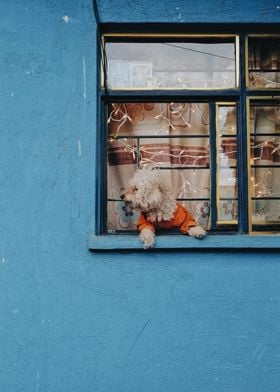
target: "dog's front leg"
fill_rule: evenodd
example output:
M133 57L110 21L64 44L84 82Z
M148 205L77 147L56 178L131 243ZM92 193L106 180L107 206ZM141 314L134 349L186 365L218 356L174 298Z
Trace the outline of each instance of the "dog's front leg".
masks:
M195 226L191 227L188 231L188 233L191 237L192 236L198 239L202 239L206 234L205 230L200 226Z
M149 228L142 229L139 235L140 240L144 243L143 244L144 249L148 249L153 247L155 242L155 235L154 231Z

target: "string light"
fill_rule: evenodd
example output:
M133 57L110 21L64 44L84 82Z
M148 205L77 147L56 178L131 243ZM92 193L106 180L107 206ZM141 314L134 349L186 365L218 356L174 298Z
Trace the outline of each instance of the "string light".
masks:
M140 162L143 166L144 165L148 163L156 164L160 164L164 165L164 162L159 162L154 159L159 156L165 157L163 156L166 156L174 159L178 159L180 167L181 166L182 167L187 165L189 159L193 161L191 163L195 166L199 160L209 158L209 154L197 155L193 155L185 153L185 150L182 150L179 154L165 153L164 151L154 152L152 156L149 158L143 158L141 153L140 156ZM141 146L140 150L145 153L150 154L151 154L150 150L148 150ZM186 162L182 162L183 159L186 159Z
M132 122L132 120L130 116L128 115L127 108L125 104L114 104L113 102L112 107L112 109L109 115L107 122L109 124L112 122L120 123L119 124L115 132L115 138L119 133L119 132L122 127L127 121Z
M269 168L264 168L256 166L257 173L253 176L251 178L253 188L255 188L256 196L258 198L269 197L274 195L274 190L270 183L271 183L272 179L273 171ZM255 157L253 153L253 161L269 160L265 155L264 148L273 148L275 139L275 137L272 137L261 142L256 145L252 146L252 150L258 150L259 154ZM271 154L271 161L274 162L273 156L276 152L280 156L280 142L272 151ZM257 177L258 182L255 181Z
M169 104L165 104L160 106L160 113L154 116L154 119L160 120L164 122L160 129L156 130L153 134L157 135L164 131L167 133L176 130L176 125L175 127L174 122L180 121L180 127L185 126L191 129L192 125L191 126L192 115L197 111L193 108L193 104L189 104L188 108L185 104L179 104L172 102ZM110 135L116 139L119 135L121 129L125 123L129 122L133 125L134 118L137 114L136 110L131 110L131 114L128 109L132 104L120 104L112 103L111 106L111 110L107 121L108 125L111 123L117 123L118 125L116 130L114 130L114 135ZM197 108L201 113L201 123L205 126L209 124L209 110L205 107L201 108L201 104L197 104ZM145 108L142 104L138 104L138 111L143 111L144 113ZM188 115L188 119L184 118L187 113ZM141 120L142 122L144 119L144 115ZM177 119L173 119L174 115Z
M166 123L158 130L154 132L156 136L163 130L167 128L167 132L177 129L173 124L172 115L177 116L176 121L180 120L186 127L191 128L191 116L195 111L191 103L188 108L189 116L188 120L185 119L184 115L186 111L186 104L179 104L171 102L163 107L161 107L161 111L153 118L164 120ZM206 160L209 159L209 154L195 155L187 153L185 149L181 150L178 154L163 152L165 151L158 151L153 153L148 149L141 145L140 152L140 163L143 165L150 163L155 165L158 164L162 164L156 159L160 156L173 158L174 160L178 160L180 166L185 166L189 162L195 165L202 159ZM118 138L119 135L122 127L128 120L131 124L133 120L132 116L128 114L127 104L112 104L112 109L108 118L108 124L115 122L119 124L113 136L110 137L110 142L114 141L117 137L120 144L124 145L126 152L132 153L134 158L137 151L137 149L124 141L128 140L124 138L122 139ZM208 110L204 109L198 103L198 109L202 112L201 117L201 122L205 125L207 125L207 121L205 121L205 115L208 119ZM142 156L146 154L151 156L148 158Z
M257 160L263 160L264 149L265 147L273 145L274 147L274 143L275 138L274 137L268 140L263 141L256 145L250 147L253 149L257 149L261 152L260 153L257 157L252 158L256 161ZM280 147L280 143L276 149L272 151L272 154L276 152ZM254 153L253 155L255 155Z

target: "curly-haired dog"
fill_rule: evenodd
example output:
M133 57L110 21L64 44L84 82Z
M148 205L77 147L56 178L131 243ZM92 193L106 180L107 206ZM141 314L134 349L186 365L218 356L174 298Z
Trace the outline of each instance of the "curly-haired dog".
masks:
M183 233L194 237L200 239L204 237L206 233L202 227L198 226L190 212L183 206L176 201L166 180L159 170L155 169L143 168L138 170L130 181L128 187L121 189L121 199L130 204L141 212L137 223L137 227L140 232L139 236L145 249L153 247L155 242L155 229L165 229L178 228Z

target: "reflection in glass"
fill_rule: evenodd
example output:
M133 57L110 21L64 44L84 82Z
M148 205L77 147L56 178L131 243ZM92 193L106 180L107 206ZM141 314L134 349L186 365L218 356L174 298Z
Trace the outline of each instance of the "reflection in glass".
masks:
M250 141L251 147L250 151L251 175L251 193L252 215L252 223L265 223L269 222L280 223L280 217L279 203L280 197L280 105L270 105L252 104L250 111Z
M237 203L238 190L237 183L237 171L236 167L237 163L237 142L236 119L236 106L225 105L227 106L217 105L217 132L216 136L217 142L217 204L218 224L224 222L237 223L238 204Z
M264 199L255 199L257 200L252 200L252 208L255 212L253 216L253 225L260 225L275 224L279 224L280 218L279 214L280 208L280 199L270 199L272 200Z
M280 88L280 37L270 37L264 38L250 37L248 43L249 41L248 69L249 67L249 86L256 88Z
M236 87L236 73L235 38L193 38L186 41L179 41L151 42L151 39L139 42L106 42L105 48L108 66L107 69L107 81L109 89L159 89L178 88L183 89L202 88L232 88Z

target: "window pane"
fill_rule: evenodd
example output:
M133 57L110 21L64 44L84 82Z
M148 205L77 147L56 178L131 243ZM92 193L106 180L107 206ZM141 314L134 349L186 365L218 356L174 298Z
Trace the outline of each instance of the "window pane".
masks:
M249 41L249 54L248 58L249 78L249 86L256 88L280 88L280 37L272 37L264 38L250 37L248 43Z
M107 223L107 233L114 233L117 231L133 231L138 229L136 225L138 216L138 212L132 209L129 204L127 204L122 201L111 201L109 200L107 204L107 214L108 218Z
M179 136L186 137L209 137L209 108L208 104L200 103L176 103L178 102L162 103L146 102L144 103L113 103L109 105L108 128L108 133L111 138L124 137L132 137L132 135L155 138Z
M152 164L155 167L166 168L164 167L181 168L196 168L194 167L203 168L201 167L209 168L209 138L175 137L174 138L162 139L162 143L159 143L159 139L152 139L146 138L140 140L140 165Z
M238 195L237 178L237 144L236 109L236 105L217 105L217 132L216 134L217 140L217 207L218 223L237 223L238 202L237 199Z
M209 130L209 105L204 103L111 103L108 109L108 150L107 191L108 198L107 211L108 218L107 223L107 231L115 231L136 229L135 222L135 214L131 215L130 207L125 205L120 199L120 189L126 186L138 167L149 166L160 168L167 177L175 197L187 206L194 214L198 221L206 227L209 222L210 205Z
M168 39L154 40L150 39L132 42L130 39L128 42L106 42L105 46L107 61L107 84L110 89L190 89L197 88L201 89L210 88L232 88L236 87L236 57L235 38L204 38L189 38L174 40Z
M270 224L274 225L277 224L279 225L280 219L280 201L278 198L277 200L273 199L269 200L265 199L259 199L257 200L253 200L252 203L252 207L254 212L253 217L253 225L255 225L257 230L259 225L261 225L263 230Z
M250 121L251 165L251 185L252 223L280 223L279 205L280 197L280 105L272 105L252 104L250 112Z

